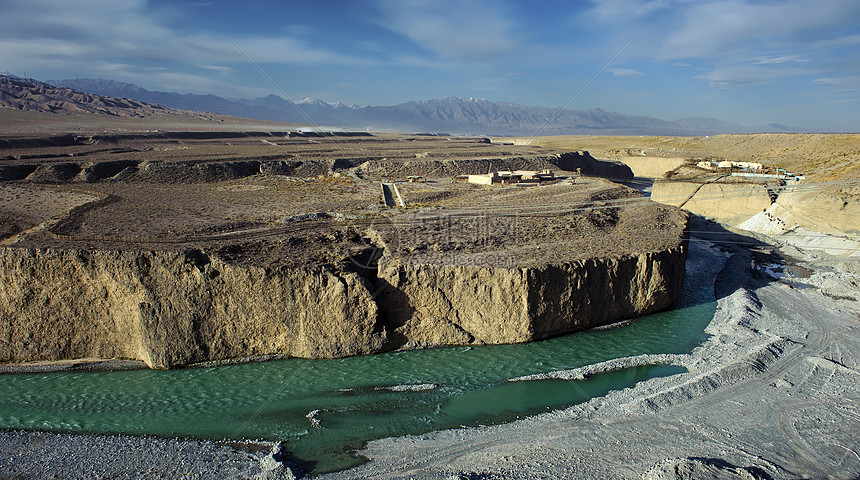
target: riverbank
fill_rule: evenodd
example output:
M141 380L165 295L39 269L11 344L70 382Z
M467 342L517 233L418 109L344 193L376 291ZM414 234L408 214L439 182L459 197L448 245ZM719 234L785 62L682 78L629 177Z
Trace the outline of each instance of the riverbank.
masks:
M857 336L860 292L856 275L807 262L801 265L813 272L808 279L784 277L780 280L751 268L750 252L738 247L717 279L718 311L706 331L711 336L703 345L677 362L690 370L684 374L650 380L570 408L495 427L455 430L371 442L361 453L373 461L359 468L323 477L329 479L376 478L480 478L484 479L579 478L720 478L856 478L860 471L860 444L855 435L860 426L860 340ZM833 295L814 286L826 281L840 284L842 295Z
M271 453L273 445L262 442L231 442L193 441L122 435L82 435L0 430L0 478L75 479L111 478L116 479L257 479L261 480L291 478L290 474L282 464L276 461Z
M676 478L660 474L686 470L700 476L717 471L740 478L855 478L860 472L859 446L855 438L860 410L860 345L856 333L860 309L857 277L812 259L796 262L811 272L808 278L781 277L777 266L766 263L775 256L758 256L758 270L750 270L754 253L738 246L715 283L719 309L706 331L711 337L691 354L654 359L688 368L688 373L653 379L567 409L493 427L467 428L374 441L358 453L372 460L363 466L321 477L329 479L374 478L523 478L640 478L650 470L653 478ZM255 449L215 443L120 436L86 436L9 431L0 433L0 474L85 479L113 475L119 478L173 478L184 472L190 478L290 478L285 465L301 470L279 454L280 464L268 452L269 444ZM590 374L589 370L557 372L560 379ZM713 249L712 256L701 261L721 264L726 256ZM615 368L629 363L622 360L600 368ZM704 245L694 236L690 249Z

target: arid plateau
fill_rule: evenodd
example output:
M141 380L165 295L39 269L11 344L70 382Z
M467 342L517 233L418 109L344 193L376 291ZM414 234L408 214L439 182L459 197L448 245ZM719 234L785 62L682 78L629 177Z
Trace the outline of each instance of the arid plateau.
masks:
M675 365L684 373L649 379L572 406L497 425L469 427L374 440L353 453L368 459L362 466L325 474L305 469L284 444L7 430L0 432L0 475L16 478L298 478L308 474L330 479L375 478L531 479L536 478L857 478L860 474L860 316L860 138L856 135L757 134L704 137L568 137L494 138L370 132L319 132L288 125L142 108L137 117L111 116L111 112L56 113L0 109L0 355L4 375L96 368L202 368L272 358L337 358L440 347L528 343L594 328L624 328L638 317L672 308L686 280L713 288L716 310L699 345L689 353L640 355L540 375L569 381L639 365Z

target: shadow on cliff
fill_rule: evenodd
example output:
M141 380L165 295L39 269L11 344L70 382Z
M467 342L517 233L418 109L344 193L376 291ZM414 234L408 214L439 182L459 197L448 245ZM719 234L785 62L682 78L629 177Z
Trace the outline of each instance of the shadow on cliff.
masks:
M405 325L408 319L412 317L415 311L407 294L384 279L379 277L379 261L385 252L383 248L372 246L345 259L341 262L341 266L345 271L354 272L364 279L373 301L378 305L378 321L374 328L374 333L385 333L386 340L380 351L390 351L395 350L407 344L408 338L399 329Z
M787 262L786 258L779 254L774 246L764 242L751 235L745 235L731 231L715 222L698 215L690 214L690 241L705 241L713 243L731 253L731 256L716 277L714 285L714 295L717 300L730 295L740 288L756 289L777 281L764 270L764 266L770 264L783 264Z

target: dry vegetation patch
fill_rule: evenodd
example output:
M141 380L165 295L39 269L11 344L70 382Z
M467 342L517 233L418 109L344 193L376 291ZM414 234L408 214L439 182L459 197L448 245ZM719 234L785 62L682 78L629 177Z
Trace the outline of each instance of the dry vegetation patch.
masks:
M445 251L472 255L490 251L522 265L601 255L635 254L677 244L684 221L665 207L643 201L629 208L614 208L615 200L640 197L636 191L597 179L530 187L506 186L487 187L452 181L450 176L426 179L420 183L403 182L410 172L437 171L440 159L459 162L452 170L487 168L483 159L492 158L500 165L547 165L541 148L491 144L482 139L388 135L318 139L267 132L190 133L8 138L0 155L0 166L12 180L0 184L0 206L8 236L54 217L47 230L16 237L16 245L85 248L138 249L173 249L202 248L232 260L269 266L341 262L370 248L385 248L388 254L417 255L429 262ZM388 208L381 204L380 180L397 182L407 207ZM391 166L399 177L380 174L382 166ZM371 175L362 167L369 162L379 162ZM429 170L423 162L436 162Z

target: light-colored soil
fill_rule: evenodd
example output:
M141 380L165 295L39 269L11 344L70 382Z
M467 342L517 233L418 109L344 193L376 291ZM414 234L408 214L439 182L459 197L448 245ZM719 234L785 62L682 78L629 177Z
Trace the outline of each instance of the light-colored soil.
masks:
M667 195L686 189L694 190L705 184L704 189L725 189L729 194L722 196L715 192L700 192L684 209L735 225L768 206L766 198L759 193L751 194L749 202L743 206L744 196L737 193L741 186L705 185L715 180L718 175L692 167L682 166L670 172L664 169L677 159L685 159L691 163L699 159L751 161L805 175L805 179L798 184L767 180L759 180L759 191L766 188L779 195L776 202L793 213L793 221L805 228L829 234L854 237L860 230L860 134L762 134L746 135L719 135L708 137L625 137L569 136L537 137L530 144L549 149L586 149L598 158L615 159L629 164L639 176L657 178L662 169L672 181L697 182L698 186L692 183L662 186L661 193ZM718 180L720 184L741 181L756 183L755 179L739 180L733 177Z
M531 143L545 148L589 150L596 158L650 157L718 158L734 161L749 161L778 166L793 172L805 173L811 182L860 179L860 134L771 134L764 133L747 135L718 135L707 137L583 136L562 136L536 137Z

